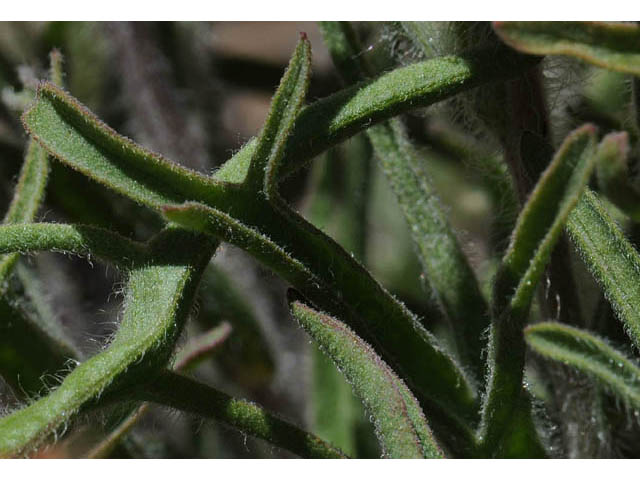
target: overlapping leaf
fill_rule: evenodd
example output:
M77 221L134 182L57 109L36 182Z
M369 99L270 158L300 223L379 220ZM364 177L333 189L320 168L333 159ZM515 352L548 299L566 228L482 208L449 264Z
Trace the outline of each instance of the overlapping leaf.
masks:
M349 381L371 415L385 456L392 458L437 458L442 456L442 452L434 440L419 403L404 383L379 357L374 350L345 325L328 315L315 311L292 297L290 304L292 313L301 325L336 364Z
M593 126L587 125L576 130L567 137L538 182L519 217L511 242L497 275L494 290L494 315L491 331L489 357L490 364L488 390L483 408L483 422L481 432L484 444L491 450L499 449L515 408L521 402L525 347L522 332L535 290L549 259L552 250L560 235L569 214L580 198L595 164L595 130Z
M508 44L521 51L541 55L565 55L574 56L598 66L622 72L640 75L640 26L630 23L578 22L538 22L523 21L519 22L495 22L494 27L499 36Z
M559 361L593 377L604 386L635 408L640 408L640 367L624 354L608 345L605 341L590 333L570 326L550 322L537 324L527 328L525 332L526 341L536 352L552 360Z

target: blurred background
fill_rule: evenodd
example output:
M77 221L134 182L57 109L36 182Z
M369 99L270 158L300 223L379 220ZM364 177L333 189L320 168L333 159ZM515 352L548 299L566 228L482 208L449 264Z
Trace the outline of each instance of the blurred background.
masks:
M342 88L316 25L308 22L150 23L51 23L0 23L0 204L6 212L25 152L27 138L18 116L32 100L38 81L47 77L49 52L56 47L64 57L64 87L115 130L174 161L204 173L212 173L262 127L269 103L301 32L306 32L313 46L313 76L307 101L314 101ZM230 394L253 400L331 441L352 455L375 458L380 455L368 418L333 365L311 346L308 336L290 319L285 302L286 285L240 250L223 243L205 276L195 312L180 345L214 327L226 332L219 348L191 373ZM424 320L424 324L447 345L449 334L422 275L404 220L364 138L358 136L326 153L284 183L283 196L310 221L329 234L369 268L376 278ZM505 245L498 224L513 218L508 200L487 181L491 174L480 160L500 155L499 147L475 123L445 106L405 116L410 136L429 160L423 165L448 211L456 234L487 289L495 263L493 254ZM118 323L124 279L115 270L88 259L49 253L24 257L7 292L21 299L19 307L35 316L51 318L83 357L92 355L107 343ZM155 406L139 421L112 455L120 457L221 458L289 457L287 453L223 427ZM162 228L158 217L54 161L41 221L98 224L143 241ZM67 427L55 446L41 450L40 457L82 457L127 416L133 406L123 406L102 412L99 420L82 418ZM364 52L381 72L420 58L389 23L359 23ZM602 97L613 89L601 89L575 103L573 86L586 75L580 67L561 65L553 69L566 84L550 83L564 120L558 136L573 124L565 114L569 105L578 113L598 111L615 116L620 99ZM58 383L65 372L43 372L43 387L29 391L14 382L0 382L0 406L6 413ZM616 82L615 73L598 81Z

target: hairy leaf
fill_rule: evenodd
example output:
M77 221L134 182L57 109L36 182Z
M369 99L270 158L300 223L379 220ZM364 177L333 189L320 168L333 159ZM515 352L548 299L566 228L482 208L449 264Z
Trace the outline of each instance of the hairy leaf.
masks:
M178 230L167 230L154 239L150 246L155 254L154 262L132 270L129 277L122 323L109 347L76 367L55 390L28 406L0 419L0 457L14 456L27 452L70 419L78 410L101 397L105 390L137 383L169 360L173 346L189 313L201 274L217 245L203 242L204 238Z
M418 155L404 133L398 121L393 121L369 129L368 134L406 219L427 279L447 316L457 337L457 344L463 363L473 368L477 379L482 379L482 367L483 333L489 324L489 308L481 292L475 276L450 226L444 210L429 181L417 172Z
M469 416L473 403L473 394L463 373L447 354L439 348L437 342L402 305L396 301L351 257L336 248L335 244L310 226L288 216L272 216L264 227L271 234L271 238L217 210L192 202L181 207L169 207L164 210L167 218L187 228L209 233L243 248L281 276L318 306L347 320L356 333L380 348L383 357L405 374L424 396L442 404L442 408L458 408ZM273 241L273 237L286 235L287 231L296 233L298 244L286 239L287 251ZM262 216L272 215L265 207ZM340 285L337 293L330 285Z
M0 225L0 253L9 253L14 252L27 253L45 251L52 251L67 252L87 256L93 256L126 269L135 264L141 264L149 260L150 253L145 245L130 240L116 233L97 227L82 225L73 225L46 223L32 223L34 224Z
M640 295L638 289L640 282L640 256L606 211L604 207L593 192L587 191L570 215L567 224L567 231L586 265L602 289L604 294L611 304L617 316L623 323L631 339L636 346L640 348Z
M598 66L626 73L640 75L640 26L631 23L577 22L539 22L523 21L521 22L494 22L494 29L505 42L520 51L540 55L565 55L574 56Z
M287 144L282 162L282 176L286 175L302 167L314 156L376 123L413 109L428 106L481 84L500 79L507 79L517 75L521 70L538 62L538 58L519 55L508 49L470 52L469 55L441 57L394 70L379 77L342 90L330 96L315 102L302 110ZM237 183L244 180L252 153L256 146L256 141L250 141L215 174L216 179Z
M520 215L510 244L497 275L494 290L494 315L490 333L488 390L484 400L481 433L484 445L491 450L499 448L515 409L521 397L525 350L522 330L526 322L533 294L569 214L581 196L595 164L595 130L593 126L587 125L571 133L565 140L549 166L542 175Z
M28 223L33 221L43 200L49 169L46 153L36 142L30 141L28 145L26 157L20 175L14 196L4 219L5 224ZM14 254L8 254L0 257L0 279L5 280L20 255Z
M177 354L172 368L176 371L188 371L215 352L227 339L232 329L228 323L224 322L218 326L190 340ZM141 405L115 428L109 435L92 448L86 455L87 458L107 458L140 420L145 416L151 406L146 402Z
M222 392L180 375L166 371L144 388L136 392L140 399L165 405L216 420L249 435L265 440L275 445L288 450L304 458L344 458L342 452L314 435L304 431L253 403L233 398Z
M427 278L450 321L457 336L457 345L463 363L472 367L477 378L482 378L481 353L483 348L482 335L489 323L488 306L480 291L476 278L451 229L442 207L429 182L417 172L417 153L407 138L398 120L392 120L369 128L367 133L389 182L403 211ZM370 69L363 59L346 62L345 57L357 58L360 47L353 30L348 22L322 22L321 28L336 66L344 68L341 72L347 81L364 78Z
M529 326L525 331L525 337L528 344L538 353L553 360L559 361L595 378L612 392L636 408L640 408L640 367L624 354L613 348L604 341L591 333L572 327L557 323L548 322Z
M238 245L268 265L324 310L349 321L357 333L379 348L383 357L408 379L420 393L421 401L436 402L441 411L455 408L462 417L475 416L474 394L465 375L410 312L379 285L362 266L330 239L292 212L275 208L246 189L206 178L172 165L142 149L105 126L75 100L49 83L40 87L39 100L23 117L26 127L54 156L91 177L141 203L157 210L165 206L165 216L192 229L200 229ZM400 90L389 96L391 85L373 82L359 91L355 90L335 96L319 110L309 107L300 112L292 135L323 135L322 121L327 120L327 108L341 111L339 135L320 145L321 149L366 127L374 112L388 116L406 108L441 99L467 86L481 78L487 80L515 68L514 64L492 67L478 61L483 55L472 60L450 58L426 67L407 70L390 78ZM340 106L350 97L358 98L357 104L348 103L349 108ZM176 206L186 200L208 205L187 204L184 208ZM301 152L308 152L310 143L306 138ZM297 129L307 121L306 131ZM313 110L319 118L311 120Z
M301 38L271 103L270 110L253 153L247 177L245 182L258 190L262 190L268 199L277 194L278 171L286 143L305 98L310 78L311 60L311 46L305 34L301 34Z
M50 154L72 168L143 205L156 209L165 204L181 203L186 197L211 202L219 201L228 187L225 184L179 166L143 148L112 130L71 96L55 85L45 82L39 86L37 101L22 117L25 128Z
M439 458L443 454L434 439L418 402L404 383L374 351L374 350L345 325L331 317L314 310L291 297L290 306L293 315L324 351L336 364L349 381L371 415L385 456L393 458Z

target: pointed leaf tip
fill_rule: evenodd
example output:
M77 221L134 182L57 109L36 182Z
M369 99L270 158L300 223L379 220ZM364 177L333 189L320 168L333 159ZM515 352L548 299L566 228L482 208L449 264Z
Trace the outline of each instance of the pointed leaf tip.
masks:
M353 387L354 392L361 400L369 412L376 428L376 432L385 456L393 458L439 458L443 455L435 441L419 404L407 386L376 353L370 346L343 323L330 316L315 310L298 300L299 294L291 290L287 293L292 314L302 326L332 360Z

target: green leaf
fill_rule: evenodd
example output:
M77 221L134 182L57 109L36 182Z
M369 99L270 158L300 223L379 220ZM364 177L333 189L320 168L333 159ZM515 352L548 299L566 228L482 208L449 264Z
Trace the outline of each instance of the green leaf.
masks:
M304 458L344 458L344 454L334 447L314 435L304 431L253 403L231 397L220 391L180 375L166 371L143 388L134 393L142 400L158 403L213 419L254 437L259 438L292 452Z
M595 127L588 125L575 130L567 137L538 182L520 215L510 244L497 274L494 290L494 314L490 332L488 390L484 400L481 432L482 440L488 451L500 449L514 411L523 394L522 384L525 354L525 346L522 330L525 325L535 290L569 214L581 196L595 164Z
M33 221L43 200L49 169L46 153L35 141L29 141L26 156L20 175L13 198L4 219L5 224L28 223ZM0 281L5 281L20 255L14 254L9 254L0 257Z
M425 330L405 307L390 296L354 259L339 248L334 242L301 219L282 214L265 200L263 204L256 200L254 205L261 217L259 227L251 227L220 211L195 203L187 203L181 207L166 207L165 214L168 219L190 229L207 233L241 247L281 276L315 304L327 311L346 320L358 335L378 347L384 359L409 378L419 391L421 400L438 403L441 409L456 409L464 416L471 416L475 397L462 370L438 344L435 338ZM289 232L294 234L295 242L289 236ZM268 237L261 230L269 232Z
M187 198L210 202L220 201L229 186L177 165L143 148L112 130L75 99L55 85L45 82L39 86L36 103L22 115L22 119L26 130L54 157L92 179L144 205L157 210L163 205L181 203Z
M301 168L313 157L372 125L413 109L428 106L484 83L510 78L539 61L536 57L523 56L505 48L501 50L476 51L464 56L450 56L437 58L393 70L378 77L342 90L330 96L317 101L302 109L287 144L282 162L281 173L283 177ZM256 142L251 140L216 172L215 179L238 183L244 180Z
M229 323L224 322L218 326L191 339L176 355L173 368L177 371L189 371L212 354L227 340L232 329ZM145 402L137 408L111 432L87 453L86 458L107 458L132 429L148 412L150 405Z
M377 354L374 350L345 325L330 316L317 312L290 296L290 307L293 315L343 373L373 418L379 440L385 456L392 458L440 458L443 454L434 439L418 402L404 383Z
M640 367L624 354L608 345L605 341L590 333L573 327L557 323L547 322L529 326L525 331L525 338L530 347L538 353L550 359L559 361L593 377L613 393L635 408L640 408Z
M552 249L560 234L569 214L578 201L585 187L595 166L595 126L586 125L569 134L555 155L553 160L540 179L519 216L511 241L497 276L494 298L494 306L498 315L502 314L505 307L519 314L528 310L534 291L545 267Z
M82 225L72 225L45 223L31 223L33 224L0 225L0 253L10 254L14 252L27 253L46 251L68 252L88 257L93 256L127 270L136 264L141 265L149 261L150 253L145 245L130 240L116 233L97 227Z
M311 46L305 34L301 34L301 38L291 59L289 65L271 102L270 110L253 153L245 184L255 189L263 191L267 198L277 195L278 171L286 143L304 101L309 84L311 64Z
M640 76L640 26L629 23L579 22L537 22L523 21L521 22L494 22L494 28L503 41L519 51L540 55L563 55L574 56L600 67Z
M208 242L202 237L171 228L151 240L150 247L154 253L153 262L134 269L130 274L125 298L122 322L111 344L104 350L76 367L55 390L28 406L0 419L0 457L14 456L26 453L68 421L83 407L100 398L106 390L135 384L147 379L159 368L168 362L175 342L189 313L202 272L218 244Z
M618 318L622 321L627 332L636 347L640 347L640 295L638 289L640 282L640 256L609 215L604 207L593 192L587 191L570 215L567 224L567 231L586 265L602 289L604 294L612 306Z
M475 416L474 394L465 375L410 312L379 285L364 268L333 241L288 209L277 209L248 189L210 179L172 165L116 134L70 96L51 84L45 84L41 87L37 103L22 116L26 127L55 156L74 168L125 195L158 211L165 207L165 216L192 229L200 230L239 245L281 275L321 308L349 322L359 335L379 347L385 359L410 380L420 394L421 401L438 403L440 411L456 409L463 418ZM298 117L292 138L300 125L307 122L301 151L307 153L314 134L324 138L322 123L333 116L326 109L342 112L339 131L344 138L367 126L374 112L389 116L404 108L443 98L459 90L467 77L470 83L512 71L514 64L488 68L481 56L466 60L457 57L445 59L422 70L418 68L389 78L400 90L390 95L392 85L374 82L362 89L343 92L315 112L319 118L303 117L314 111L313 107L304 108ZM348 100L357 98L363 90L368 96L358 98L356 111L340 107ZM313 144L325 148L331 143ZM331 142L341 140L332 136Z
M418 158L417 153L407 138L399 121L393 120L371 128L367 132L389 182L403 211L427 279L450 322L457 338L457 345L462 362L473 370L478 380L483 378L482 364L483 334L489 323L489 307L480 290L476 277L453 232L444 209L428 179L418 173Z
M476 278L451 229L442 207L429 182L417 173L418 165L417 153L407 138L398 119L368 128L367 134L406 219L428 281L433 289L457 336L457 346L464 365L471 366L478 379L482 378L482 335L489 323L488 306L480 291ZM365 61L358 56L360 46L353 30L348 22L324 22L320 25L336 67L342 67L341 74L350 81L365 77L370 70ZM345 61L349 57L358 59L350 62Z

